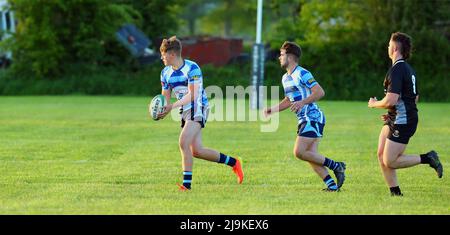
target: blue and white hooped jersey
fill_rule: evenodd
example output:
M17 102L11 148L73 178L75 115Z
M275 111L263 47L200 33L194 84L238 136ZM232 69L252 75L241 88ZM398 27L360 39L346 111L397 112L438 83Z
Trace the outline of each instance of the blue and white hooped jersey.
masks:
M185 59L183 65L177 70L173 70L172 66L167 66L162 70L161 75L161 82L163 90L167 90L172 89L178 101L184 97L188 92L188 84L199 84L197 99L179 109L185 111L195 107L196 112L193 117L197 116L202 115L202 107L206 107L208 104L207 96L203 87L203 80L202 73L200 68L195 62Z
M299 101L305 99L311 95L311 88L318 84L317 82L309 71L299 66L297 66L291 74L284 74L282 78L282 83L284 90L285 96L292 102ZM311 103L306 105L300 110L296 113L299 125L300 124L307 121L312 121L320 123L325 124L325 116L316 103Z

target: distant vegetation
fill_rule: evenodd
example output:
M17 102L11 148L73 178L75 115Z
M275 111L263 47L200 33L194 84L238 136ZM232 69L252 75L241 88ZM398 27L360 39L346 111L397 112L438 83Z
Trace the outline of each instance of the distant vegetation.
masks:
M245 38L247 47L254 40L255 28L256 0L248 1L225 0L221 1L196 0L185 2L178 0L144 0L140 1L124 0L95 0L83 1L67 0L43 1L9 0L18 22L17 31L10 39L0 42L0 49L13 51L13 64L6 70L0 71L0 94L7 95L36 94L121 94L148 95L159 91L159 72L163 65L159 63L142 67L114 38L114 33L123 23L134 23L153 39L177 34L181 36L208 35ZM450 101L449 71L450 39L450 1L395 0L337 1L271 0L264 3L264 24L263 41L276 52L283 41L290 40L298 42L303 50L301 65L310 70L327 92L326 99L364 100L370 95L382 96L382 81L390 64L387 54L387 43L392 32L404 31L413 37L414 49L410 63L417 71L421 99L428 101ZM202 65L206 83L220 85L249 85L251 64L244 63L226 66L219 69ZM279 79L283 72L275 60L266 62L265 80L267 85L279 85Z

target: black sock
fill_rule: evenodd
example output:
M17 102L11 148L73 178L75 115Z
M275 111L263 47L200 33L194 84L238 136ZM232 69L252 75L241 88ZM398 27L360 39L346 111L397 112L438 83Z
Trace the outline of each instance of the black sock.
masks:
M403 196L403 194L402 194L399 186L395 186L397 187L390 187L391 196Z
M192 172L188 171L183 171L183 187L184 185L187 189L191 189L192 176Z
M338 190L338 188L336 184L333 179L330 175L327 175L323 180L325 183L328 189L333 190Z
M236 159L230 156L228 156L222 153L220 153L219 162L217 163L222 163L228 165L232 167L236 164Z
M325 160L323 164L323 166L325 166L329 168L329 169L334 171L339 165L339 163L334 161L334 160L327 158L325 158Z
M420 156L421 164L429 164L430 162L430 157L429 159L428 154L421 154Z

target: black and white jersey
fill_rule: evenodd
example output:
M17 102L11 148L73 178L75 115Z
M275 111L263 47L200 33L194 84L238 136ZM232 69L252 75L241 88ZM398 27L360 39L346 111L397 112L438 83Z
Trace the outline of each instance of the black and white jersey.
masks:
M394 93L399 94L399 98L396 105L391 109L389 111L390 116L395 116L395 124L408 124L418 122L418 112L415 101L418 94L417 80L416 75L414 71L410 65L404 60L400 59L395 62L392 66L387 73L384 83L385 93Z

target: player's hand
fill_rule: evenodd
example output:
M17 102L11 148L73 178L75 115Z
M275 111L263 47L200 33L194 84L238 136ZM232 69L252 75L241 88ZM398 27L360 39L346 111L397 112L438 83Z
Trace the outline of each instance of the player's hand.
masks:
M264 117L267 117L272 114L272 112L271 108L265 108L263 111Z
M374 107L374 103L378 100L377 99L376 97L371 97L368 102L368 106L369 108L373 108Z
M300 101L295 101L297 102L293 102L291 105L291 108L290 108L292 112L296 113L303 108L304 104L305 106L304 102Z
M389 119L389 115L387 114L382 114L384 115L380 115L382 116L380 117L382 121L387 121Z
M165 110L161 113L157 115L158 119L163 119L172 109L173 105L171 104L167 104L167 105L163 107L163 110Z

